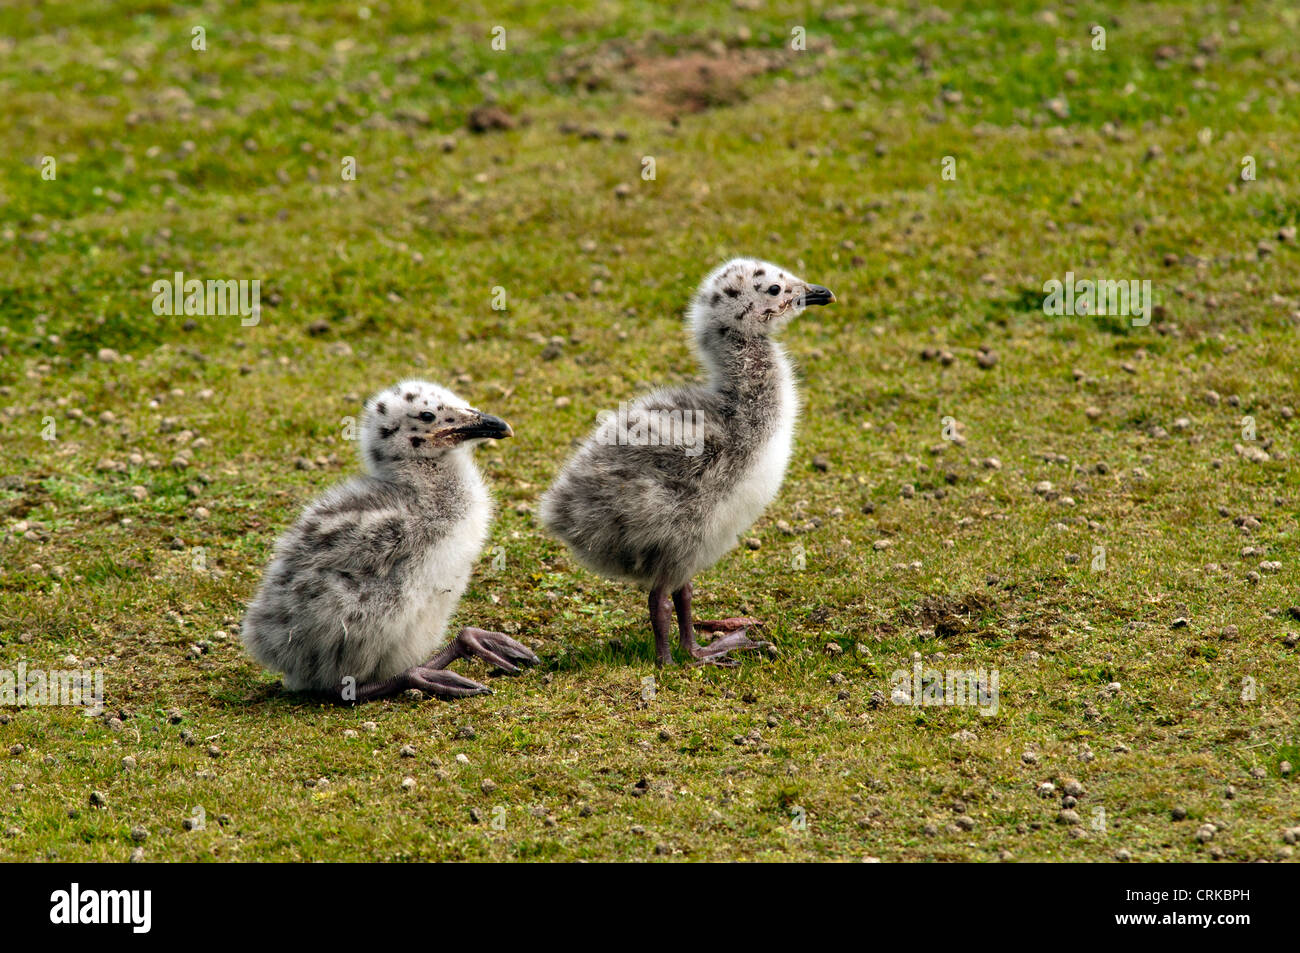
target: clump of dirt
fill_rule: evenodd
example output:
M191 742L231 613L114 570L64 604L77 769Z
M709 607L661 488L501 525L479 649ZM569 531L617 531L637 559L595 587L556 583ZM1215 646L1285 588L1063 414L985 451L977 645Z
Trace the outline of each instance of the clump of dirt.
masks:
M951 639L966 634L975 628L974 623L976 619L995 607L997 603L991 596L980 593L969 593L961 596L927 596L922 602L915 614L915 622L934 629L935 635L942 639Z
M484 103L472 109L468 116L467 125L472 132L481 134L487 132L514 129L518 123L517 119L499 105Z
M1014 637L1018 639L1023 639L1046 640L1051 638L1051 629L1040 623L1031 623L1031 624L1018 627L1013 632Z

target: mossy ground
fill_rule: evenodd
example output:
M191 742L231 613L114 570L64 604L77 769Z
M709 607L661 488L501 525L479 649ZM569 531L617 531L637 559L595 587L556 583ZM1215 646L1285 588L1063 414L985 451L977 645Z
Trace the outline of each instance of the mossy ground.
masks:
M1300 650L1283 639L1296 630L1298 341L1297 224L1298 14L1292 4L1112 3L841 7L807 4L513 3L501 8L410 1L360 5L53 3L0 10L4 149L0 161L0 658L5 668L103 667L110 720L59 708L6 709L0 731L0 859L239 859L731 859L1042 860L1285 858L1300 799L1281 762L1300 763ZM514 424L518 436L480 454L501 511L459 618L532 641L545 664L462 704L401 699L345 710L285 695L240 650L237 624L277 536L305 501L355 467L344 423L367 393L414 374L442 382ZM584 573L536 525L534 501L600 409L694 372L679 322L690 291L706 270L734 253L767 257L835 290L839 303L803 317L784 338L802 371L806 413L783 492L742 547L696 581L702 611L759 615L781 654L734 670L654 669L642 595ZM998 712L871 703L918 652L930 668L998 670ZM1065 275L1150 280L1163 310L1144 328L1115 317L1044 315L1042 284ZM155 316L151 283L173 274L262 280L262 319ZM471 134L466 117L490 99L514 127ZM1080 781L1079 826L1056 822L1065 779ZM943 417L957 420L965 445L943 440Z

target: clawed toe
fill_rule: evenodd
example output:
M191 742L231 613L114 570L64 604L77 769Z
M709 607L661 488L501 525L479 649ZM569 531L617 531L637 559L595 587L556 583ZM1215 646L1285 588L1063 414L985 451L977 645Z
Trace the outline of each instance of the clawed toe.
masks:
M467 627L461 631L457 638L463 657L471 656L479 658L508 674L517 674L520 670L520 666L530 666L538 664L540 660L536 654L526 646L502 633Z
M721 654L710 656L697 656L688 664L692 667L711 666L722 668L738 668L740 665L740 660L725 654Z
M723 667L736 667L741 663L729 653L740 651L764 651L771 647L771 642L750 639L743 628L723 635L707 645L691 647L691 654L696 665L713 665Z
M483 694L492 694L492 690L486 686L446 669L436 669L424 667L417 667L408 671L407 676L410 682L410 687L415 688L431 696L450 699Z

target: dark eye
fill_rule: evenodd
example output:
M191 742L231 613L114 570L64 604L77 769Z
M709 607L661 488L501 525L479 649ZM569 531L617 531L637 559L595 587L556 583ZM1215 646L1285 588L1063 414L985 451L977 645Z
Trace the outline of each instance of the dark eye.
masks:
M436 419L436 415L432 412L426 411L419 414L419 419L424 422L428 423L432 422Z
M781 289L779 285L773 283L767 290L768 294L773 296L778 295Z

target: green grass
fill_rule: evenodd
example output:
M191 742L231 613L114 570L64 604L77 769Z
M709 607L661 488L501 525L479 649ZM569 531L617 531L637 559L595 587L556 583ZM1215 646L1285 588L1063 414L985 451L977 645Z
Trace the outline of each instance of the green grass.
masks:
M6 117L0 179L0 668L103 667L109 713L96 719L67 708L0 709L0 860L146 860L659 859L1110 860L1283 859L1282 830L1296 826L1300 696L1296 559L1300 256L1278 231L1298 223L1298 12L1289 4L1077 4L1045 19L1031 3L843 8L768 0L757 9L624 3L433 5L402 0L341 9L305 4L52 3L0 9L0 87ZM530 641L545 664L488 696L454 704L403 699L343 710L285 695L240 650L237 625L276 539L304 502L355 467L343 424L367 393L414 374L442 382L513 423L518 436L479 455L501 506L488 549L458 618ZM696 581L701 611L762 616L780 654L733 671L654 670L642 595L581 571L535 521L535 500L599 410L693 371L679 322L690 291L709 267L736 253L767 257L835 290L838 304L803 316L784 337L803 375L806 412L784 490L743 546ZM1066 275L1150 280L1163 311L1144 329L1116 318L1044 316L1042 283ZM261 279L262 322L154 315L151 282L180 270L188 277ZM933 668L998 670L999 711L890 705L891 676L917 653ZM516 128L473 135L466 116L486 99L502 105ZM1065 779L1082 782L1078 827L1056 822ZM1248 415L1271 459L1255 463L1236 453ZM947 416L960 421L964 447L941 439ZM792 27L806 27L808 50L789 51ZM1090 47L1093 22L1107 27L1106 51ZM205 26L207 51L190 49L192 26ZM1074 506L1033 492L1045 479Z

